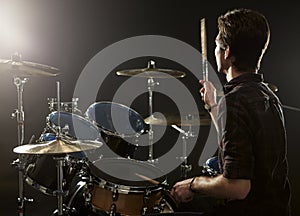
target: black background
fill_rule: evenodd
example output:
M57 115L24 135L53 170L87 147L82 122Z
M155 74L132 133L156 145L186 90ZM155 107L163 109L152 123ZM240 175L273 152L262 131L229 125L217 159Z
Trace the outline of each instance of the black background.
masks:
M265 80L277 86L279 90L277 94L285 105L300 107L299 92L298 58L300 29L298 21L300 16L296 6L286 1L279 3L268 3L261 1L195 1L121 0L75 1L71 0L57 1L41 1L37 0L21 1L10 1L0 0L0 58L9 59L12 53L16 51L20 52L25 60L53 66L60 69L61 73L57 78L41 77L30 77L24 88L25 132L25 144L34 133L38 137L45 125L45 117L49 113L47 98L56 97L56 81L60 81L62 88L62 101L70 101L73 95L74 87L78 77L85 66L92 57L106 47L123 39L141 35L161 35L176 38L190 45L196 49L200 49L199 22L201 18L206 17L208 56L209 61L214 67L214 40L217 29L216 23L218 15L234 8L241 7L246 7L258 10L268 18L271 30L271 41L262 64L261 71L264 75ZM0 215L16 215L16 199L18 195L18 189L17 170L9 165L18 156L11 151L17 146L17 124L15 119L11 119L11 114L17 107L17 98L16 89L11 76L0 71L0 80L1 122L0 157L1 163L0 188ZM293 215L299 215L299 183L300 177L298 172L299 156L298 142L300 113L289 109L285 109L288 145L289 175L292 187L292 209ZM35 198L35 203L26 205L28 215L50 214L55 207L55 198L45 196L25 185L26 193ZM109 100L112 96L114 91L126 78L111 75L99 92L99 100ZM120 62L120 68L142 68L146 66L147 59L134 59L127 62ZM136 101L136 109L143 117L147 117L147 94L140 96ZM186 70L185 68L173 62L158 59L158 67ZM200 87L195 79L186 77L184 81L192 90L195 96ZM169 107L165 108L163 102L159 108L169 110ZM159 95L154 103L160 103ZM179 134L170 132L174 137ZM195 158L200 155L195 152Z

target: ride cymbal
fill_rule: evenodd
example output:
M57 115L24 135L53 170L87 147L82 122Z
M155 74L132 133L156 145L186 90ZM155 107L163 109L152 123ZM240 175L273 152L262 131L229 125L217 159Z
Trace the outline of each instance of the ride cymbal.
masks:
M60 70L54 67L37 63L26 61L22 61L21 59L21 55L17 54L14 54L10 60L8 60L0 59L0 74L2 74L6 72L10 74L8 75L25 77L30 76L48 76L53 77L58 75Z
M64 140L57 138L57 139L50 141L37 144L28 144L19 146L14 148L13 152L21 154L62 154L82 151L95 149L100 147L103 145L102 142L89 140L80 140L70 141Z
M177 78L182 78L186 76L187 75L183 72L176 70L166 69L160 68L156 68L155 66L155 62L151 60L151 61L148 62L148 66L147 68L135 69L125 70L117 71L116 74L120 76L134 76L148 78L170 78L170 76Z

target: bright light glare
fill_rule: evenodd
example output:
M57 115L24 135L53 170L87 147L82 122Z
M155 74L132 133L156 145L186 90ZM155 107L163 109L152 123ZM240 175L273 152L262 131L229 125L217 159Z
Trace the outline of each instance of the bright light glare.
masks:
M0 47L1 51L13 52L17 51L21 51L25 49L30 45L29 41L30 43L28 32L26 29L26 25L24 25L24 11L22 15L22 6L18 5L18 1L5 1L1 3L0 10Z

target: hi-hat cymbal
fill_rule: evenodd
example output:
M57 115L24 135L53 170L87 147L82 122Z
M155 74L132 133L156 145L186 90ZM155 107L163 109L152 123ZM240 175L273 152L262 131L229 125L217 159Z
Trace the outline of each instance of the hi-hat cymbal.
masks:
M60 70L54 67L37 63L27 61L23 61L21 60L21 56L18 54L14 54L10 60L8 60L0 59L0 74L2 74L2 72L6 72L10 74L9 75L25 77L30 76L48 76L53 77L58 75Z
M187 75L183 72L176 70L166 69L160 68L156 68L155 66L155 62L151 60L151 61L148 62L148 66L147 68L135 69L125 70L117 71L116 74L120 76L134 76L148 78L170 78L171 76L177 78L182 78L186 76Z
M167 114L155 113L154 114L150 116L145 119L144 120L146 124L159 125L169 126L171 125L190 126L209 126L211 123L211 118L209 118L209 116L205 114L195 115L189 114L185 116L187 117L182 117L178 115L171 114Z
M25 154L62 154L82 151L95 149L100 147L103 145L102 142L96 141L86 140L82 140L68 141L57 138L57 139L50 141L37 144L28 144L19 146L13 149L14 153Z

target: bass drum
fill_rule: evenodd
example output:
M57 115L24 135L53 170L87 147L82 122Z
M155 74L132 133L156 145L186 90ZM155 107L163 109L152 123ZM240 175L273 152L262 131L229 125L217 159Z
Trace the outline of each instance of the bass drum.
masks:
M25 173L24 177L25 182L34 188L47 195L54 196L54 191L57 190L57 173L56 162L52 155L26 155ZM86 119L78 115L66 112L60 112L60 126L64 132L63 134L64 138L94 140L98 139L100 135L97 127L92 123ZM64 179L63 184L63 190L69 190L69 185L73 178L80 169L82 165L87 159L85 152L81 151L79 152L75 152L68 154L64 157L63 168L63 175ZM39 138L38 142L42 143L56 139L57 128L58 124L58 112L52 112L47 117L47 126L44 133Z
M105 215L109 214L116 215L128 215L132 216L137 215L143 215L148 213L161 212L173 212L172 207L164 197L165 193L166 180L162 172L152 164L145 162L122 158L104 158L89 164L90 168L89 168L93 181L93 187L91 190L91 205L94 212L101 215Z
M57 174L56 167L56 162L53 157L54 156L46 155L30 155L27 159L26 157L27 162L25 163L28 163L26 167L24 176L24 180L27 184L31 186L37 190L47 195L51 196L55 196L55 190L57 190L57 181L56 172ZM70 182L71 175L67 174L66 162L66 158L64 158L63 174L64 176L63 188L64 190L68 187L68 183Z
M24 177L25 182L34 188L43 193L51 196L55 196L54 191L57 190L57 163L52 155L42 155L26 155L25 173ZM70 154L66 154L63 161L63 189L67 190L73 178L81 169L82 165L86 159L84 152L75 152ZM56 139L56 134L46 133L41 135L40 140L42 142L47 141L51 141Z

